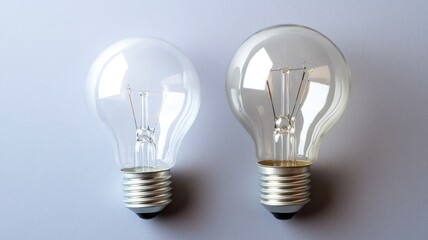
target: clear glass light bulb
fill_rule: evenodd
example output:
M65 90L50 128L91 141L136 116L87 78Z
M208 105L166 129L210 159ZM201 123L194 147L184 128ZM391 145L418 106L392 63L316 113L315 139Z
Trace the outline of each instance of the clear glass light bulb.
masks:
M345 108L350 90L350 72L343 56L337 47L321 33L306 27L295 25L279 25L262 30L254 34L241 45L233 57L227 71L226 90L230 106L235 116L250 134L255 143L259 168L261 175L261 188L260 192L261 202L276 217L282 219L289 219L305 204L310 201L309 182L309 166L316 160L320 143L323 136L333 125L341 115Z
M133 38L120 41L107 48L94 62L89 73L87 83L87 103L110 133L117 161L121 165L124 181L124 198L125 206L143 218L152 218L165 207L171 201L170 168L175 164L178 149L183 138L191 126L198 112L200 104L200 88L197 74L192 64L185 55L172 45L164 41L150 38Z

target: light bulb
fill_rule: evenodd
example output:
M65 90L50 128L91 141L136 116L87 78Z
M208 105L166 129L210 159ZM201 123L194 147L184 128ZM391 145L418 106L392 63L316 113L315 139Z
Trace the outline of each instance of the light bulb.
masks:
M170 169L175 164L178 150L184 136L191 126L198 112L200 104L200 88L197 74L192 64L187 57L171 44L161 40L149 38L133 38L120 41L112 45L102 52L93 64L88 75L87 86L87 101L89 106L110 133L116 160L120 165L123 176L124 205L142 218L148 219L154 217L171 202L171 181Z
M280 25L264 29L249 37L239 48L231 60L227 72L226 90L229 104L236 118L250 134L255 144L260 176L260 203L276 217L280 219L289 219L306 204L310 201L310 178L309 167L316 160L321 140L325 134L339 118L345 108L350 90L350 71L341 52L330 40L320 33L310 28L296 25Z

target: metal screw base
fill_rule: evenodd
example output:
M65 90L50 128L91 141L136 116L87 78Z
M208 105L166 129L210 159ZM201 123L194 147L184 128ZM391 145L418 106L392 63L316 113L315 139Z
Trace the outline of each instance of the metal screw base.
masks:
M260 181L260 192L261 204L277 218L280 219L291 219L304 205L310 201L310 184L310 175L309 170L311 163L307 161L284 161L266 160L259 162Z
M153 218L171 202L171 179L170 170L163 170L152 172L138 172L134 168L121 169L123 176L123 180L124 202L126 207L137 214L140 217L144 219L149 219Z

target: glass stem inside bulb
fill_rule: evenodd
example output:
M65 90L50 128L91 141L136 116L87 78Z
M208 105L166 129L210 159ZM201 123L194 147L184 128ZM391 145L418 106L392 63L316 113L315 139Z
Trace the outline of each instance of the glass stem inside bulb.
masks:
M290 88L289 75L289 71L287 68L286 71L282 70L281 93L281 107L282 111L281 116L285 116L287 112L287 116L288 118L289 108L289 94ZM284 149L282 149L281 154L281 159L284 159L295 160L294 156L290 150L292 148L290 140L290 134L285 134L285 144L280 145L285 147L285 153L289 155L290 156L284 156ZM290 126L293 127L295 126Z
M141 141L136 141L135 152L135 167L139 169L142 168L142 170L147 170L152 169L156 167L155 163L155 159L156 147L154 143L149 140L143 140Z
M273 147L274 159L277 161L283 161L285 160L293 162L297 160L296 151L296 146L295 125L297 114L300 109L309 79L306 75L306 67L294 68L282 67L284 68L271 69L271 72L281 72L280 87L280 111L279 116L276 114L271 89L269 85L269 81L267 81L267 85L269 96L271 101L274 118ZM295 99L292 111L291 110L290 94L291 90L291 80L290 75L293 70L296 74L301 73L300 83L298 83L298 89L295 95Z
M129 99L134 119L136 130L136 138L135 147L134 164L135 168L144 171L148 171L156 169L156 152L157 152L154 133L156 129L149 126L149 97L150 93L146 91L139 92L140 101L141 105L141 115L139 119L141 120L141 124L139 127L137 123L136 113L132 99L131 95L132 91L130 87L128 87Z
M141 116L142 128L144 129L148 129L148 113L149 115L148 108L148 92L143 92L142 94L141 92L142 112Z
M135 150L135 165L137 169L141 167L145 170L150 170L144 168L155 168L156 164L155 160L156 146L154 140L154 129L151 129L148 124L149 113L148 108L149 102L149 93L147 92L140 93L141 99L141 107L142 105L141 113L142 111L141 118L141 122L142 124L140 129L137 129L136 145ZM141 135L138 134L141 133Z

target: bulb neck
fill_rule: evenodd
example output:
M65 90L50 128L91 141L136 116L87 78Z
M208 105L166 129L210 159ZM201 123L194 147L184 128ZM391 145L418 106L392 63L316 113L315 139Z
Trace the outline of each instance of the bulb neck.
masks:
M140 172L134 168L129 168L125 169L122 169L123 179L124 203L127 208L134 212L140 217L144 219L150 219L154 217L166 207L171 201L171 177L170 170L162 170L150 172Z
M278 219L288 219L292 218L294 214L298 212L304 205L310 201L310 168L311 162L298 160L294 161L263 160L259 162L260 184L260 203Z

